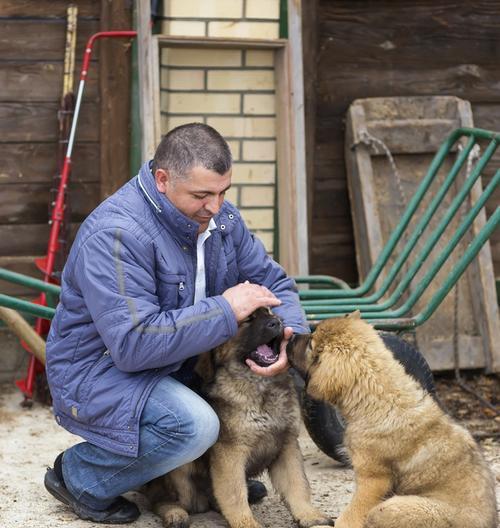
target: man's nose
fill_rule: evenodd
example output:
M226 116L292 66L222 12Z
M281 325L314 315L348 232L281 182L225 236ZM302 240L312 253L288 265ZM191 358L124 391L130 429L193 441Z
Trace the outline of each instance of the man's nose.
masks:
M220 200L218 196L215 196L205 203L205 208L209 213L213 215L217 214L221 206L222 201Z

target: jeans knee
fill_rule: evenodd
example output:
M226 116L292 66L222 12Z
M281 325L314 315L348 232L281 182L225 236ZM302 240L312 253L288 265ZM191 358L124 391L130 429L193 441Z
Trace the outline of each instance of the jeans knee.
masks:
M218 416L210 405L204 401L195 408L191 409L192 413L191 421L192 425L192 442L193 448L199 450L199 456L212 446L217 440L219 434L220 424Z

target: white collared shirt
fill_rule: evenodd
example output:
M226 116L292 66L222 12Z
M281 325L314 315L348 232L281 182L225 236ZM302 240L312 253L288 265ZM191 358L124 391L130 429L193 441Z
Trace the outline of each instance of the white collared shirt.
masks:
M206 241L211 235L211 230L213 230L217 227L213 218L211 218L207 229L198 235L197 242L197 267L195 281L195 290L194 303L206 297L206 287L205 264L205 250L204 245Z

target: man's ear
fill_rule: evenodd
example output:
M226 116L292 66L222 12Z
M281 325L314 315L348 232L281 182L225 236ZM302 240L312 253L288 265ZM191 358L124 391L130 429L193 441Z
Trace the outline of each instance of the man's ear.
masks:
M361 313L359 309L349 314L347 314L346 313L345 318L357 319L361 319Z
M170 177L169 172L163 169L157 169L154 174L156 186L157 188L160 193L165 194L166 190L167 190L167 186L170 180Z
M214 360L213 356L212 351L201 353L195 365L194 370L202 379L205 383L209 383L214 379L215 373L215 369Z

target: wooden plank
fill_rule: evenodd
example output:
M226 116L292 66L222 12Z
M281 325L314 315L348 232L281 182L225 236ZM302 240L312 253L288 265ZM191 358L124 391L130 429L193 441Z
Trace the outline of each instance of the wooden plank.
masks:
M151 56L152 52L151 19L151 12L149 0L138 0L136 9L137 15L137 32L139 76L140 80L139 87L139 97L141 128L141 146L142 160L144 161L152 158L157 147L156 132L157 128L156 121L158 121L160 114L160 107L154 107L155 95L155 90L159 91L159 87L154 87L153 68Z
M28 17L33 18L37 17L42 18L56 18L65 17L69 1L65 0L3 0L2 3L1 13L2 17ZM74 3L78 6L78 17L98 17L100 10L100 4L94 0L79 0Z
M318 103L317 110L319 115L327 115L331 113L339 114L344 112L352 101L359 98L374 97L387 97L398 96L403 93L408 95L419 96L442 94L453 94L472 103L479 102L500 103L500 93L497 89L500 79L500 72L498 68L492 69L478 68L477 75L472 75L459 65L441 69L400 69L388 71L384 71L378 68L366 68L360 69L357 64L338 66L334 69L323 73L318 83L317 99Z
M101 107L100 136L107 139L101 145L100 166L101 182L100 195L102 199L111 195L129 179L130 171L130 136L129 131L130 117L131 41L127 39L103 39L100 45L99 54L99 69L100 89L102 105ZM114 30L130 30L132 23L132 15L129 3L124 0L110 2L101 2L101 31Z
M376 192L371 159L371 152L368 146L360 144L353 153L350 146L359 143L358 135L359 131L366 128L366 121L364 105L354 103L350 108L346 134L346 151L345 155L349 186L349 196L354 218L353 226L356 245L356 257L358 270L361 277L365 277L380 253L383 246L383 239L379 214L376 198Z
M0 61L0 85L2 89L0 93L0 101L53 102L59 102L61 95L61 82L63 75L63 61L18 61ZM85 88L85 101L93 101L98 100L97 69L94 63L89 71ZM76 62L75 74L81 70L81 61Z
M268 39L216 37L190 37L176 36L156 35L155 37L160 47L189 47L235 49L279 49L287 45L287 39Z
M51 183L58 169L57 164L57 142L49 143L0 143L0 184L29 183ZM80 142L75 145L73 156L72 171L70 181L76 183L80 182L97 181L99 177L98 165L99 161L99 142L85 143Z
M436 68L445 68L456 64L458 59L462 65L486 64L495 67L499 60L500 24L497 4L488 0L467 2L456 2L444 1L354 2L353 1L322 2L318 22L320 37L319 45L321 66L333 71L340 65L347 63L357 63L361 69L372 66L393 70L430 64Z
M280 222L280 246L284 237L288 239L290 235L296 239L294 247L288 257L290 261L289 268L285 268L289 274L297 275L305 275L309 274L308 251L308 223L307 200L307 179L305 149L304 93L302 30L302 0L288 0L288 47L288 58L290 102L289 111L291 115L291 123L292 144L290 148L292 170L288 176L295 179L294 186L290 188L290 193L284 196L288 207L293 203L296 214L292 220L292 224ZM282 196L286 187L280 186L278 190L278 197ZM281 209L285 204L281 203L278 213L281 214ZM277 142L281 141L279 133ZM278 131L280 129L278 120Z
M361 142L355 151L345 149L360 275L365 277L394 229L410 196L409 192L417 186L431 159L429 154L415 156L414 152L425 149L428 139L416 134L407 155L405 163L398 163L406 157L395 153L395 158L404 195L400 196L398 178L383 155L377 156ZM461 368L484 368L488 371L500 371L500 352L497 345L500 340L500 328L490 247L486 244L469 267L465 275L454 289L454 294L459 296L458 336L460 363ZM417 341L434 369L447 369L453 362L453 350L449 343L454 331L454 304L452 295L446 298L423 328L416 328ZM390 107L381 99L356 100L349 109L347 144L359 142L362 132L370 128L369 115L379 117L371 106L379 106L375 111L381 114ZM443 97L416 99L407 97L394 99L389 103L403 107L400 112L388 112L388 119L415 110L415 119L424 114L423 107L438 118L449 117L449 106L443 105ZM421 312L452 269L459 255L463 253L468 242L464 240L443 265L412 310L413 314ZM409 262L414 262L431 232L437 225L437 221L451 202L451 194L456 194L466 175L462 170L452 193L448 193L438 214L428 223L422 238L412 252ZM410 291L419 283L458 226L458 219L449 224L439 243L430 256L421 266L412 282ZM472 112L468 102L450 98L455 105L456 116L461 126L473 126ZM486 217L484 208L471 227L471 238L485 225ZM476 203L482 191L481 182L477 181L471 192L471 202ZM437 190L435 186L427 194L415 217L420 218L430 199L429 195ZM441 182L454 161L449 159L436 178ZM400 253L404 243L405 239L396 247L395 255ZM378 282L379 286L389 270L387 266ZM416 219L407 232L409 236L416 224ZM412 131L412 120L408 119L409 127ZM402 278L401 272L395 284ZM390 266L395 256L388 261ZM417 146L419 137L422 144Z
M47 222L49 217L49 203L55 199L56 194L51 184L32 184L22 184L0 185L0 193L3 205L0 210L0 224L33 224ZM70 184L70 194L69 199L72 221L81 222L100 202L100 196L99 192L100 186L99 182L91 182L87 183Z
M0 59L5 60L24 60L22 59L49 61L54 60L64 60L66 17L59 19L42 20L30 19L0 19ZM81 60L89 36L99 31L99 22L95 20L82 20L78 19L76 58Z
M275 55L276 91L281 95L276 101L276 112L277 130L282 131L277 136L276 148L277 154L278 220L280 228L279 239L279 262L289 274L298 274L298 267L291 257L298 251L296 235L293 222L297 214L295 200L288 202L289 198L296 192L295 174L293 170L293 157L294 139L291 129L292 125L291 121L290 108L292 104L291 99L289 79L290 72L289 67L289 48L282 48Z
M50 228L48 224L43 224L8 224L0 225L0 257L15 256L46 255ZM71 224L72 234L71 239L72 241L80 224Z
M315 27L315 23L318 13L318 0L310 0L308 3L302 2L302 22L304 85L304 106L305 128L305 146L307 181L308 238L310 241L314 232L312 224L312 212L314 208L314 198L312 190L314 186L315 148L316 108L316 95L315 86L317 78L317 53L318 35Z
M57 119L58 103L32 103L2 102L0 106L0 137L2 142L45 142L58 140L58 124ZM77 129L76 141L99 141L99 105L95 102L83 102L81 108Z

